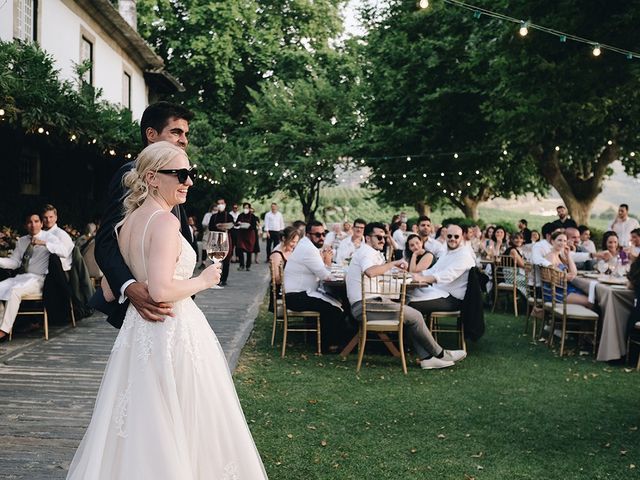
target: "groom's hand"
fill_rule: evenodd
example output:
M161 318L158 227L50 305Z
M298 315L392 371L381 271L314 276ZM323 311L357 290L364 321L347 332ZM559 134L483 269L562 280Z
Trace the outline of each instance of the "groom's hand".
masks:
M147 320L152 321L163 321L165 316L174 316L172 309L172 304L168 303L158 303L153 300L149 294L147 285L141 282L134 282L125 288L125 294L141 316Z

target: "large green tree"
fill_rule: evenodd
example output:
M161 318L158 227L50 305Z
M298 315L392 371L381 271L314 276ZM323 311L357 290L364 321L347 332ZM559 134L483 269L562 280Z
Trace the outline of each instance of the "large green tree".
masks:
M619 159L628 174L637 175L640 170L640 111L640 58L628 59L624 56L607 50L597 57L591 54L592 46L574 42L533 30L523 39L512 24L501 25L480 18L478 28L489 29L496 35L494 41L475 51L475 55L490 59L490 71L494 84L485 102L484 109L489 119L499 125L499 131L510 143L510 149L520 157L534 160L540 178L559 192L574 219L580 223L587 223L592 205L602 189L603 181L611 173L610 164ZM512 16L603 43L640 52L640 38L636 33L640 1L568 0L552 2L540 0L521 2L502 0L483 3L490 8L507 12Z
M544 188L536 179L533 169L522 156L514 156L495 120L486 114L488 92L494 88L491 70L491 58L477 54L494 37L490 30L479 28L473 17L443 4L437 4L427 11L418 11L415 1L395 0L382 14L370 9L364 16L369 30L364 51L367 91L366 109L367 123L362 152L369 157L367 161L373 172L371 179L381 190L380 195L392 203L413 202L421 214L426 204L436 205L449 204L461 209L466 216L477 219L479 204L493 197L518 195L529 191L543 192ZM409 154L409 158L396 158L400 154Z
M257 165L260 177L257 183L257 195L265 195L278 190L299 199L306 221L312 220L319 205L320 187L336 184L336 168L345 167L348 162L344 156L353 140L357 130L356 106L347 79L340 75L335 82L325 76L313 74L311 78L286 82L277 80L263 84L260 92L251 92L254 102L249 105L250 113L247 126L242 133L247 139L249 163Z
M252 165L244 149L244 139L239 137L237 131L245 125L248 113L247 105L254 101L249 91L260 92L262 84L277 79L289 82L309 77L315 67L315 54L326 48L330 40L340 33L342 25L338 12L343 0L138 0L140 32L166 60L167 69L185 85L185 92L175 96L174 100L181 101L195 111L198 119L194 124L190 153L193 159L218 182L213 186L205 183L195 191L192 200L203 206L211 195L212 188L229 199L236 199L253 194L258 176L253 174L260 165Z

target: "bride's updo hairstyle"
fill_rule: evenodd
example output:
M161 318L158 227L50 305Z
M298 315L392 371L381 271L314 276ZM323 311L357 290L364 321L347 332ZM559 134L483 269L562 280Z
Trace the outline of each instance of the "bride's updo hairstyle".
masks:
M151 144L144 148L137 158L133 169L123 176L123 185L129 192L124 199L123 204L125 217L141 206L144 201L152 191L149 186L148 181L148 173L156 173L157 171L166 167L172 159L179 155L184 156L188 158L186 152L179 147L166 141L159 141Z

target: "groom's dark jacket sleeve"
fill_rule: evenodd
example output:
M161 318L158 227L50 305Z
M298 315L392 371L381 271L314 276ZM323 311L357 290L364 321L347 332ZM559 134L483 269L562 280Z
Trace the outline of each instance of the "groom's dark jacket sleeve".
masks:
M123 206L122 202L125 191L122 182L122 177L133 168L133 162L129 162L119 169L110 182L108 190L108 203L96 236L95 256L98 265L104 274L116 298L120 297L120 290L123 284L134 277L121 255L114 229L116 224L123 219Z

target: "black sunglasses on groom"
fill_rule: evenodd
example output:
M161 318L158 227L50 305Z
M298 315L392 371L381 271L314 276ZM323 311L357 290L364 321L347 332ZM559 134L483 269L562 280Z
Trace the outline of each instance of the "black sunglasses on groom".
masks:
M157 170L157 173L176 175L180 183L184 184L187 180L188 177L190 177L194 183L197 177L197 167L192 167L189 169L185 168L179 169L167 169Z

